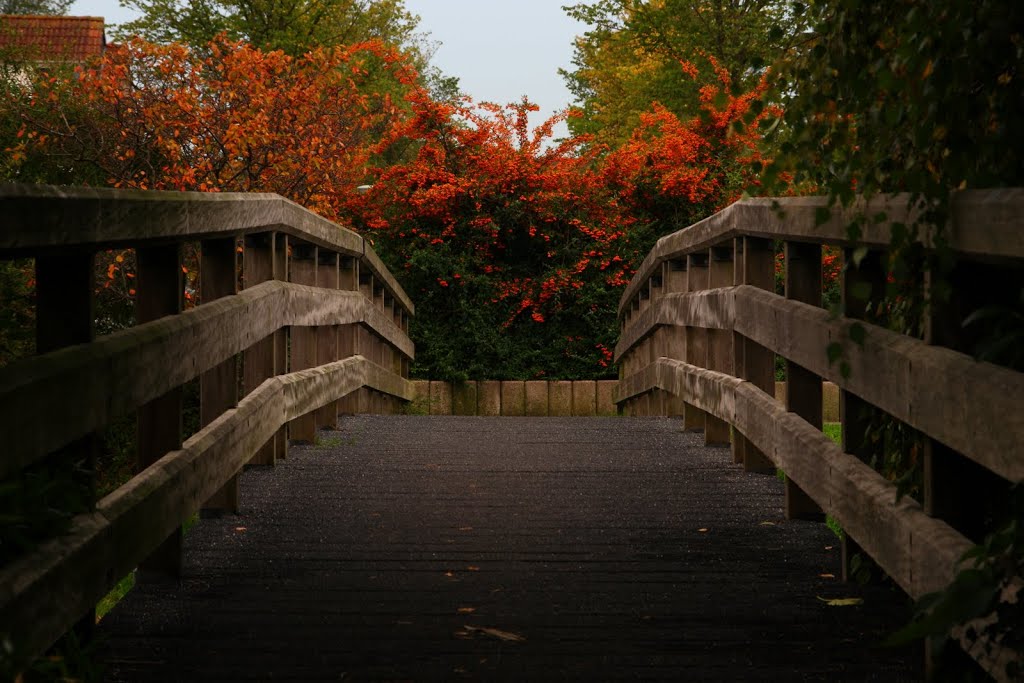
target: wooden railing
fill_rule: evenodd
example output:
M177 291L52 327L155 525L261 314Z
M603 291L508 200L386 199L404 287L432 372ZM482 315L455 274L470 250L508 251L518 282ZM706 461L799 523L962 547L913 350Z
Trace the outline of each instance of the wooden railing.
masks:
M288 440L314 441L318 428L335 426L338 413L387 412L414 397L407 370L414 351L407 332L414 305L362 237L275 195L175 193L0 185L0 258L34 257L36 282L37 355L0 369L0 412L5 443L0 465L0 482L16 480L27 469L47 462L68 465L93 459L97 432L121 416L138 413L136 476L73 519L71 530L0 568L0 640L9 640L20 663L42 652L95 606L118 579L140 566L174 574L180 567L181 524L201 508L238 510L237 475L246 464L270 465L287 454ZM137 326L94 339L93 302L97 251L134 248ZM185 243L199 243L199 306L183 311L182 251ZM200 430L182 442L182 386L200 379Z
M615 352L621 375L614 398L625 414L681 416L687 429L704 431L706 443L732 444L733 460L751 471L786 472L786 514L791 517L835 517L846 533L843 563L856 548L865 552L913 598L947 587L956 574L958 558L987 532L981 502L1024 479L1024 374L977 360L961 352L966 346L962 324L967 313L1000 297L1017 299L1024 277L1024 190L962 192L954 199L952 223L943 233L960 261L953 272L953 301L928 316L924 341L865 323L865 302L849 294L855 287L877 300L886 287L886 254L893 222L909 223L905 196L884 196L816 226L816 214L826 206L823 198L782 198L780 214L769 199L744 200L701 222L660 239L631 282L620 303L621 336ZM864 462L871 457L865 406L877 408L923 435L923 506L908 496L897 499L896 486ZM822 243L843 247L842 316L835 318L822 307ZM842 446L822 434L822 378L841 387ZM845 226L855 213L872 216L885 211L887 222L866 225L861 241L850 243ZM774 400L775 354L786 360L787 388L784 403ZM785 296L775 294L775 254L781 240L785 257ZM993 659L977 647L973 653L991 672L999 672ZM860 246L870 249L858 266L850 260ZM841 344L841 359L827 351L834 342Z

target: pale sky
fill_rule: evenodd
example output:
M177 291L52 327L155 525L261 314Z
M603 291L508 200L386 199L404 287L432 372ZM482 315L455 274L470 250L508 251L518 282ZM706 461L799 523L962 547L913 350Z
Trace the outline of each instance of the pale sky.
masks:
M440 44L432 63L448 75L458 77L463 91L478 101L490 101L506 104L526 95L542 109L532 121L535 125L570 103L571 96L557 70L571 66L574 37L584 31L585 27L566 16L560 5L570 4L570 0L405 0L406 8L421 17L420 29ZM107 25L130 20L134 15L118 5L117 0L76 0L68 12L73 15L105 17ZM563 124L556 132L556 138L568 133Z

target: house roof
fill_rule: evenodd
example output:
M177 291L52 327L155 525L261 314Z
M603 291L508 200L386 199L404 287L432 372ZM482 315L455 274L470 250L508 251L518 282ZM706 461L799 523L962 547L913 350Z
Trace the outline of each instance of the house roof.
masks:
M0 15L0 50L14 50L26 58L41 62L84 61L90 57L102 54L105 48L104 19L99 17Z

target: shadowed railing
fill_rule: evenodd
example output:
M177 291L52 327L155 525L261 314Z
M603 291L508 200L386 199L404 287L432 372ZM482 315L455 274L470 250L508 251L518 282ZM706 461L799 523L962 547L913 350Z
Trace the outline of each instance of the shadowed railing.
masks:
M10 640L18 665L39 654L83 617L87 624L97 603L118 579L139 566L175 574L180 568L182 523L199 509L238 510L237 473L248 464L270 465L287 455L288 440L314 441L318 427L334 427L338 413L388 412L413 397L408 371L414 348L407 334L413 304L362 237L275 195L150 192L0 185L0 258L34 257L36 286L37 354L0 370L0 403L6 449L0 463L0 483L14 482L36 467L92 469L98 433L119 417L138 413L136 476L73 518L69 532L46 541L0 568L0 640ZM94 338L95 256L104 249L135 249L135 327ZM199 306L184 311L183 246L199 246ZM182 442L183 384L199 379L200 430Z
M621 336L615 352L621 376L614 398L625 414L682 416L685 428L704 431L706 443L731 444L734 461L751 471L786 472L786 512L789 517L836 518L846 533L844 558L862 549L913 598L945 588L955 576L958 558L989 531L980 502L1024 479L1024 412L1024 374L969 357L963 323L969 313L1000 298L1018 298L1024 271L1024 190L960 192L954 200L952 223L943 234L958 258L950 304L933 310L924 322L924 341L864 322L867 300L878 301L885 290L891 225L908 222L905 196L882 197L855 209L870 217L884 210L887 222L866 222L861 240L851 243L845 227L853 213L836 215L816 227L816 216L827 206L822 198L778 199L784 214L773 210L771 199L744 200L701 222L660 239L631 282L620 303ZM923 505L907 496L897 499L897 487L867 464L873 453L868 437L870 411L881 411L922 435ZM822 308L822 244L843 247L842 315L837 318ZM841 389L842 446L822 434L822 379L836 383ZM785 358L787 387L784 405L774 399L775 354ZM775 294L775 259L778 242L784 243L785 296ZM978 646L971 652L989 670L995 661Z

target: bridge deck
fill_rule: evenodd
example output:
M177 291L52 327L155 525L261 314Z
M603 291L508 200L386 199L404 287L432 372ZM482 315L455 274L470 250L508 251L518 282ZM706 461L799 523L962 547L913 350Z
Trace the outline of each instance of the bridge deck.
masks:
M242 515L204 520L186 536L186 575L181 582L148 581L133 591L101 624L112 681L553 679L790 680L913 680L921 678L918 652L879 651L874 644L905 617L905 599L885 587L859 588L838 582L840 545L825 525L783 520L781 484L773 477L748 475L732 464L728 449L703 448L701 435L681 433L677 422L665 419L601 419L409 417L348 417L339 432L325 432L325 446L293 448L289 459L272 470L250 470L242 476ZM865 597L860 607L830 607L820 598Z

